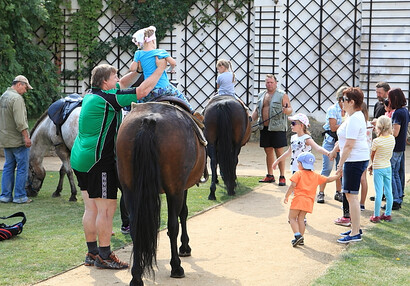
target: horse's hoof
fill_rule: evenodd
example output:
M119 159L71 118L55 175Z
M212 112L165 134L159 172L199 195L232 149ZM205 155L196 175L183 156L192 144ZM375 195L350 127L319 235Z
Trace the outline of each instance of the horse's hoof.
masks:
M54 192L52 195L52 197L60 197L61 195L61 193L59 192Z
M216 200L216 199L215 195L209 195L208 198L208 200Z
M190 252L184 251L186 252L179 252L179 256L182 257L187 257L191 256L191 252Z
M235 196L236 194L236 192L234 191L232 192L228 192L228 196Z
M75 197L70 197L69 201L71 201L76 202L77 200L77 198Z
M37 197L38 193L36 192L26 192L28 197Z
M170 277L175 278L183 278L185 277L184 270L182 267L180 267L176 270L172 270L171 273Z

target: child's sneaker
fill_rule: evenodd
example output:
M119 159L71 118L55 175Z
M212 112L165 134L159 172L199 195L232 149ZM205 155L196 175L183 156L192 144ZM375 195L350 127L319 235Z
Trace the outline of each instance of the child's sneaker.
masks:
M380 216L380 220L385 220L383 221L390 222L392 220L391 215L387 215L387 217L384 213Z
M381 220L380 216L371 216L370 218L370 222L376 223L380 222L380 218Z
M343 202L343 195L340 191L336 191L334 198L336 200L340 202Z
M365 206L361 204L360 205L360 210L363 211L365 210Z
M317 196L317 203L322 203L326 202L324 200L324 194L323 192L319 192Z
M301 243L302 242L304 242L304 239L302 235L295 235L295 239L291 241L293 247L295 247Z
M351 231L350 229L349 231L347 231L339 234L342 236L345 236L350 235ZM362 235L363 235L362 229L359 229L359 234Z
M351 226L351 220L350 218L340 217L333 221L337 225L345 226L347 227Z
M121 233L124 234L130 234L130 226L129 225L125 227L123 225L121 228Z
M352 236L348 235L344 237L337 240L337 242L345 244L351 242L355 242L363 240L361 239L361 235L360 233L354 236Z

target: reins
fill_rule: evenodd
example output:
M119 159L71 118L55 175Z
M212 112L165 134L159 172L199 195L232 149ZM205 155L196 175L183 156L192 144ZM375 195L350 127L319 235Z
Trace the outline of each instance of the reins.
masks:
M282 110L278 112L267 119L259 123L256 123L254 126L253 124L251 128L256 127L262 124L267 121L268 121L274 117L280 114L281 112L282 114Z

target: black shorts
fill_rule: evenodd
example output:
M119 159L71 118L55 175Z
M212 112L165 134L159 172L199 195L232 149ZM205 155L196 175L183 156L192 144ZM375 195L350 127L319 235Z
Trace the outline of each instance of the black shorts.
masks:
M286 131L268 131L268 127L266 125L263 130L260 131L260 147L264 147L262 148L268 147L279 148L287 146L287 144Z
M89 172L81 172L74 170L76 176L78 181L78 185L81 190L87 190L90 198L117 199L117 188L119 184L118 181L116 170L105 170L97 169L92 168Z

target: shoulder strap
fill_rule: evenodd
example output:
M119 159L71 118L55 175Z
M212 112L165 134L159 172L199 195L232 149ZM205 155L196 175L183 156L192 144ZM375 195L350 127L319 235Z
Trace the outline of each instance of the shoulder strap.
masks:
M26 217L24 213L22 212L19 212L15 213L7 217L0 217L0 219L6 219L14 217L23 217L22 224L24 225L26 222Z

